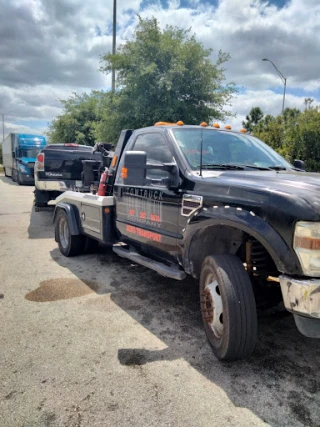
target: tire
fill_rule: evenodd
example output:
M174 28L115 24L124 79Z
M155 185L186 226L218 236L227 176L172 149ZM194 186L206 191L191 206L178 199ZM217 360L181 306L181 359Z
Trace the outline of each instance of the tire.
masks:
M70 257L82 254L84 250L84 237L81 235L72 235L70 229L68 218L66 213L64 210L60 210L57 215L55 223L55 230L56 236L60 251L65 257Z
M207 338L216 357L221 360L235 360L244 358L251 355L255 348L257 337L257 316L255 300L251 283L248 275L239 258L233 255L219 255L215 256L207 256L202 265L200 280L200 294L202 317Z
M4 173L5 177L8 177L8 175L6 171L6 169L4 166Z
M43 191L37 189L37 188L34 190L35 200L34 198L34 203L35 207L39 208L46 207L48 206L48 202L50 199L48 193Z
M23 183L22 179L21 181L21 176L19 172L17 174L17 181L18 185L22 185Z

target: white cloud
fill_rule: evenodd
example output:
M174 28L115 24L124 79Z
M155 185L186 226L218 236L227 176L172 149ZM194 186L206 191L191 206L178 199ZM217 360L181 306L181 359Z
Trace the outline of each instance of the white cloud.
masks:
M24 85L18 88L15 87L11 88L4 86L0 86L1 101L5 107L2 110L5 115L12 120L19 121L25 120L29 121L42 120L52 120L55 116L61 112L61 106L60 99L66 99L78 88L74 87L53 87L49 85L40 85L36 87ZM85 90L89 91L89 88L82 88Z
M320 34L318 26L320 11L319 0L292 0L280 9L266 1L254 0L221 0L214 4L209 1L191 0L183 2L179 0L170 0L166 8L157 0L147 2L140 0L118 0L117 11L117 45L132 36L138 20L137 13L144 17L157 17L161 26L176 25L192 31L205 47L214 48L213 61L219 49L231 53L231 60L225 64L227 81L234 81L243 91L233 101L232 111L238 114L237 120L240 126L242 118L254 106L259 105L266 113L277 114L281 111L282 82L270 63L262 62L262 58L267 57L275 63L287 79L288 92L286 105L303 108L304 95L315 98L315 103L319 103L320 82L319 63ZM59 99L66 99L73 91L80 92L110 87L110 77L98 72L100 55L111 50L113 6L112 0L96 0L94 4L77 0L13 0L3 3L0 18L0 113L4 112L11 122L27 120L51 121L61 110ZM269 89L277 89L278 95Z
M168 8L172 10L173 9L178 9L180 6L180 0L168 0Z
M31 127L33 126L27 126L19 124L9 122L5 122L5 135L7 135L10 133L21 133L32 134L41 135L45 133L46 129L46 127L37 126ZM2 134L2 128L1 130L1 136Z
M276 94L270 90L260 90L262 91L247 90L246 92L238 95L233 99L233 106L230 111L237 111L237 116L228 119L222 125L230 124L235 130L239 130L242 126L242 121L245 120L245 116L250 112L251 108L258 106L262 109L264 115L271 115L276 116L282 113L283 94ZM299 110L304 111L304 97L287 94L285 98L285 107L301 109ZM317 101L313 106L318 105Z

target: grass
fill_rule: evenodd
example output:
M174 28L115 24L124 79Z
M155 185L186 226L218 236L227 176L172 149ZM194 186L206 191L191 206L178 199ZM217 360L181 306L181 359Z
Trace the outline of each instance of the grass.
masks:
M4 169L2 165L0 165L0 173L3 173L4 171Z

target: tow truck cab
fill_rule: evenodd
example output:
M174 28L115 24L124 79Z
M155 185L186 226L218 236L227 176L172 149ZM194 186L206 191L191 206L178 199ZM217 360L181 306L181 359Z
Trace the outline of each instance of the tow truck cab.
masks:
M307 173L291 165L263 142L252 136L217 127L185 125L181 122L170 124L160 122L152 127L122 133L108 174L106 199L90 194L87 201L79 203L68 199L68 192L58 201L56 211L56 235L61 251L68 255L69 240L65 250L58 233L63 234L64 221L68 221L66 203L72 211L75 225L69 231L74 238L93 237L104 243L118 244L113 248L116 253L153 269L165 276L182 280L188 273L199 280L201 308L205 331L215 355L222 360L238 359L250 355L255 347L257 332L256 305L261 294L266 295L268 290L282 298L286 308L293 313L299 330L307 336L320 338L320 271L317 248L320 243L320 178L318 174ZM95 213L94 224L101 224L99 237L94 236L86 224L89 219L84 210L92 208L90 200L100 209ZM111 231L106 242L104 236L106 227Z

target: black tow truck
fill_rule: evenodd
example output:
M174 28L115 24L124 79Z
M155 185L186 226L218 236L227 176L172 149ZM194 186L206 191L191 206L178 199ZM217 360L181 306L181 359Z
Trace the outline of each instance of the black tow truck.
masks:
M202 124L195 126L159 122L155 126L136 130L124 130L121 134L112 161L104 174L97 194L68 191L58 197L54 215L56 240L62 253L66 256L81 254L97 242L112 245L114 253L148 267L167 277L181 280L190 275L199 280L201 309L205 332L215 355L222 360L234 360L248 356L254 351L257 335L257 302L272 295L279 295L286 309L293 313L296 324L301 333L309 337L320 338L320 174L304 172L301 160L292 165L260 140L244 133Z

